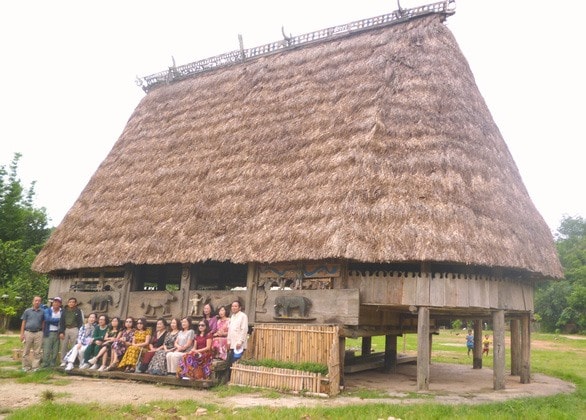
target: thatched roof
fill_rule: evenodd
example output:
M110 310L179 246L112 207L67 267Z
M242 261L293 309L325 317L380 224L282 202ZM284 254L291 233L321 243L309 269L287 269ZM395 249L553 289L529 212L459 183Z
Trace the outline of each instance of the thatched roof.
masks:
M267 262L337 258L369 262L435 261L517 269L545 277L561 277L561 269L549 229L531 201L513 159L475 83L473 75L454 38L437 14L310 45L205 73L153 89L141 100L116 144L34 262L33 268L41 272L132 264L184 263L211 260L242 262Z

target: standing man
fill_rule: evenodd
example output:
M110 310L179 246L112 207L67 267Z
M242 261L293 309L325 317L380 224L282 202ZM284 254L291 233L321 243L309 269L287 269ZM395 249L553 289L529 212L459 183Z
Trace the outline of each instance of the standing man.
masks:
M34 296L32 303L32 307L26 309L21 317L22 323L21 322L20 338L24 343L24 348L22 360L22 367L23 371L37 370L41 360L41 352L43 336L44 312L41 307L41 296ZM32 355L30 354L32 349Z
M59 327L59 336L61 340L61 359L65 356L71 347L77 343L77 340L79 329L83 324L83 314L77 305L77 301L75 297L68 298L67 306L63 310L60 320ZM62 363L61 366L64 367L66 363Z
M229 353L227 358L229 367L229 369L235 360L240 358L247 346L248 326L248 318L246 314L242 312L240 302L236 300L231 305L231 315L227 338L227 344L229 349Z
M62 312L61 306L63 300L59 297L54 297L52 301L51 307L46 308L44 312L43 347L43 356L42 367L47 368L55 367L58 357L60 344L59 335L59 325Z

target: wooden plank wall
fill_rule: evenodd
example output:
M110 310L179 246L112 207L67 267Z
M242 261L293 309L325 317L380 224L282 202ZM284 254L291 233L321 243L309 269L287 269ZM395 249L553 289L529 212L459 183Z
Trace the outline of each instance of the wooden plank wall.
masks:
M360 288L360 301L361 305L411 306L422 306L456 308L475 308L517 310L528 311L533 310L533 285L516 280L483 276L448 273L413 273L389 272L380 271L372 273L364 273L353 271L348 275L348 288Z

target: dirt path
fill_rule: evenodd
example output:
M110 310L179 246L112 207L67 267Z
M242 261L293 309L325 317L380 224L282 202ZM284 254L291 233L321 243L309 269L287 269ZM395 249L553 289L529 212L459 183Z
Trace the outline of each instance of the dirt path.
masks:
M493 391L493 371L487 368L476 370L469 366L435 363L430 366L430 390L426 398L418 398L416 383L416 365L399 365L395 373L387 374L373 370L345 375L346 385L340 396L330 398L302 397L285 394L277 398L267 398L262 391L254 394L241 394L222 398L212 390L200 390L143 383L127 380L102 379L71 375L52 384L23 384L10 379L0 379L0 409L14 409L29 406L41 401L43 393L49 390L55 393L59 402L103 403L107 401L109 405L142 404L159 400L194 400L236 408L265 405L287 407L335 406L375 403L408 404L431 402L446 404L472 404L504 401L515 398L545 396L575 391L573 384L540 374L532 374L532 383L523 385L519 383L519 377L507 376L505 390ZM561 343L541 342L536 340L531 342L533 348L555 348L559 350L565 346ZM357 396L362 390L385 398L364 399Z
M107 400L109 405L140 404L160 400L181 400L190 399L235 408L264 405L288 407L338 406L342 405L376 403L403 404L409 403L434 402L446 404L471 404L503 401L513 398L550 395L571 392L575 389L572 384L538 374L533 375L532 384L520 385L518 377L507 376L506 390L492 391L492 369L474 370L467 366L444 364L431 364L430 394L433 398L415 398L416 388L416 367L412 365L401 365L395 374L386 374L375 371L370 371L346 375L346 389L340 396L332 398L318 398L284 395L275 399L263 397L261 391L257 394L243 394L227 397L220 397L212 391L164 386L120 380L109 380L70 375L63 385L29 384L18 383L13 380L0 380L0 407L12 409L24 407L40 402L43 392L50 390L56 393L58 402L94 402L103 403ZM369 389L389 396L385 398L363 399L356 396L357 391Z

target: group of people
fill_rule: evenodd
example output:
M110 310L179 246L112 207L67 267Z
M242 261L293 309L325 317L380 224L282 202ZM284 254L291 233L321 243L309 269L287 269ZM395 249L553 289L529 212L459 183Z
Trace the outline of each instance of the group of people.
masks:
M471 351L473 351L474 347L474 336L472 330L468 330L468 334L466 336L466 343L468 354L469 357ZM482 341L483 347L482 355L489 355L490 343L490 337L487 333Z
M23 360L23 371L35 370L39 367L55 367L58 360L58 354L62 355L60 366L68 371L73 369L77 360L81 369L94 369L100 371L121 370L128 373L141 372L156 375L174 375L183 379L206 379L211 375L213 358L226 360L230 366L235 360L239 359L246 348L248 332L248 319L237 300L228 308L222 305L216 312L210 303L203 305L203 316L194 331L192 327L192 317L174 318L167 322L163 317L157 320L154 331L148 326L145 318L128 317L123 321L117 317L110 319L104 314L90 313L85 320L75 298L70 298L65 308L61 308L62 301L60 297L53 298L50 307L41 308L41 297L33 298L33 306L25 310L21 318L21 339L24 343Z

